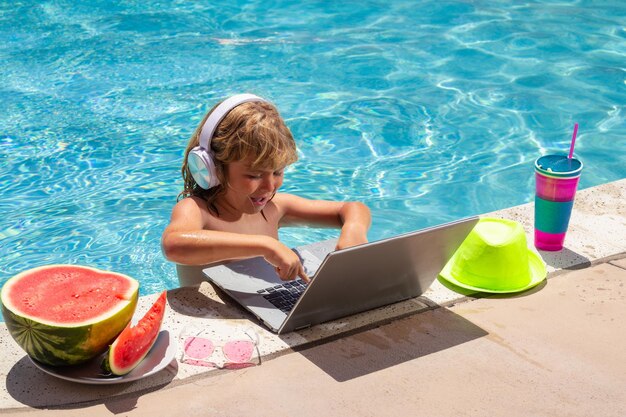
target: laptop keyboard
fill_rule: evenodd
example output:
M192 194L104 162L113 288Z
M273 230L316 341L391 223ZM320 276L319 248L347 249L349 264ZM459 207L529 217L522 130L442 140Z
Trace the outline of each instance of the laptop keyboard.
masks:
M291 310L306 288L306 284L300 279L287 282L283 284L277 285L257 291L257 293L261 294L265 299L285 313L287 313Z

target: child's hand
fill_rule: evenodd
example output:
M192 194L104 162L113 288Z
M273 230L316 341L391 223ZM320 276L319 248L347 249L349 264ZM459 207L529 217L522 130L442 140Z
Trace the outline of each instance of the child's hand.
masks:
M281 280L286 281L293 280L298 277L302 278L304 282L309 282L310 280L306 273L298 255L286 246L275 239L271 239L271 241L268 253L264 257L267 261L275 267L277 273Z

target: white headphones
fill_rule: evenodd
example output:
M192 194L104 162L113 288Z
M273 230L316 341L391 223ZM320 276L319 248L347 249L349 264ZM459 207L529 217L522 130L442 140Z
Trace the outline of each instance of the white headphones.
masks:
M213 153L210 146L213 135L218 125L231 110L240 105L247 102L266 102L267 100L252 94L239 94L226 99L215 108L204 123L200 132L199 145L190 151L188 157L188 167L191 174L197 184L204 189L209 189L220 184L219 179L217 175L215 162L213 158Z

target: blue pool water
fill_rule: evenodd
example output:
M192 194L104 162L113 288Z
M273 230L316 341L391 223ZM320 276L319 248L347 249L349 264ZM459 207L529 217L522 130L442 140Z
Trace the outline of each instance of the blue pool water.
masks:
M588 187L626 177L626 69L626 4L622 1L384 1L222 1L96 2L32 0L0 4L0 80L0 284L19 271L49 263L79 263L126 273L140 279L142 295L178 285L174 268L160 253L160 237L182 185L179 172L184 148L201 117L217 100L237 92L251 92L270 98L281 110L299 145L300 159L287 173L284 190L312 198L363 200L373 210L372 240L467 216L529 202L533 196L533 161L539 154L567 151L574 122L581 123L575 154L586 164L580 187ZM336 236L334 230L284 229L280 237L291 246Z

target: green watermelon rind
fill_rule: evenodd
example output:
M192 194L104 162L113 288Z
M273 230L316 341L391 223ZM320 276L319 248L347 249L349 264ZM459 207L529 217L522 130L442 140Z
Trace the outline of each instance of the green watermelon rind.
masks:
M54 366L73 365L85 362L106 351L109 345L126 326L130 321L134 313L138 300L139 283L134 279L123 274L100 270L94 268L74 265L48 265L23 272L8 280L2 288L2 313L9 332L16 342L32 358L42 363ZM133 284L129 290L127 303L122 305L106 314L82 323L69 325L60 323L53 323L48 320L39 320L33 317L18 313L9 308L5 299L6 288L10 288L10 283L23 275L41 269L65 266L76 268L84 268L96 273L114 274L125 277Z

